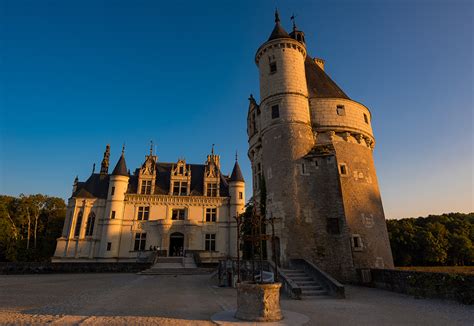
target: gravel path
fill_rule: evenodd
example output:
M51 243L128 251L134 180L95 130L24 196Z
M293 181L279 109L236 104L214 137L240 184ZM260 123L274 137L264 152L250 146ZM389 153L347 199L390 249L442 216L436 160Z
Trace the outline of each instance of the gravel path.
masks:
M174 276L143 276L132 274L54 274L50 275L0 275L0 324L10 324L39 325L43 324L64 325L202 325L212 325L210 318L214 313L235 308L235 289L215 287L215 282L206 275ZM311 319L308 325L474 325L474 308L451 302L414 299L408 296L375 289L347 286L347 300L337 300L325 297L312 300L296 301L282 298L282 309L293 311L306 315Z

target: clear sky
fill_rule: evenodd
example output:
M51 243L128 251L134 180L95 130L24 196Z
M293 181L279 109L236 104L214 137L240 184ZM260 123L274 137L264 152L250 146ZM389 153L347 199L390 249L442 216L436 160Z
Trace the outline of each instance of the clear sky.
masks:
M112 144L111 163L113 169L125 141L127 165L133 170L142 163L151 139L156 142L159 161L172 162L183 156L190 163L203 163L213 143L221 157L223 173L230 173L237 149L250 195L250 164L247 158L246 118L249 94L253 93L258 100L258 72L254 62L255 51L268 37L273 27L273 9L278 6L284 27L290 29L290 16L295 13L298 27L305 31L309 54L326 59L326 71L350 97L368 106L372 110L374 131L377 142L374 154L382 196L387 218L398 218L454 211L473 212L473 1L450 0L442 1L178 1L46 1L0 0L0 194L41 193L66 198L70 196L74 177L84 180L90 175L93 162L99 166L106 143Z

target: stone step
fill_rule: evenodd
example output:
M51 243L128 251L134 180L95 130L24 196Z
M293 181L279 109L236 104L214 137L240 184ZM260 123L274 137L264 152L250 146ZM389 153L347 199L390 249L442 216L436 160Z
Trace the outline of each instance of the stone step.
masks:
M293 272L291 273L287 272L289 273L283 273L289 277L305 276L307 275L307 274L303 272L301 273L297 273Z
M300 287L302 291L308 291L319 290L323 290L323 288L319 285L308 285L306 286L298 286Z
M294 282L300 287L313 286L320 286L320 284L314 281L305 281L303 282L299 281Z
M310 281L314 282L313 278L306 276L300 276L296 277L291 277L289 278L296 282L303 281Z
M162 268L164 269L159 269L153 270L149 269L136 274L141 275L203 275L212 273L214 269L198 268L191 268L187 269L183 268L175 269L172 268L168 269Z
M183 261L183 257L158 257L156 261L156 263L182 263Z
M328 294L327 291L323 290L315 290L313 291L302 291L302 293L301 297L312 296L323 296Z

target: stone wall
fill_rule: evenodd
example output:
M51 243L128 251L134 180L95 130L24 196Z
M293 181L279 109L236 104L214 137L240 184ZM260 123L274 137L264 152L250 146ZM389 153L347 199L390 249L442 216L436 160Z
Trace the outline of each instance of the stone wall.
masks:
M151 263L52 263L30 262L2 262L0 265L0 274L4 275L9 274L39 274L62 273L136 273L151 267Z
M365 270L358 270L361 284L364 285L401 293L412 295L416 298L433 298L454 300L466 304L474 305L474 275L468 275L441 273L407 271L384 269L370 269ZM370 273L370 279L367 279L367 273ZM361 276L365 273L365 277Z

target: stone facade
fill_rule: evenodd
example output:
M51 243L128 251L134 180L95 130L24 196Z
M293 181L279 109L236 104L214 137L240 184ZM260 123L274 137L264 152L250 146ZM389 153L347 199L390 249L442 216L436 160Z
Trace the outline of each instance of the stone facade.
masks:
M100 173L93 173L84 183L75 178L72 197L68 200L67 213L62 235L57 241L57 246L53 261L98 262L123 262L148 261L156 252L169 256L180 256L190 252L198 253L202 261L208 263L216 262L221 258L236 257L236 226L234 217L244 211L245 199L245 184L237 160L230 177L221 173L220 164L220 157L213 152L207 156L206 164L188 164L183 158L174 163L159 162L157 156L150 152L142 166L131 175L126 167L123 153L113 172L108 174L108 162L111 149L107 146Z
M291 34L285 33L277 16L275 27L269 39L257 50L255 61L259 70L260 84L260 104L251 95L247 123L249 142L248 155L252 164L254 197L259 200L261 182L264 177L267 194L267 217L276 218L275 228L280 262L285 265L292 259L307 259L340 280L356 280L356 268L367 267L392 268L393 263L372 154L375 143L372 131L370 110L363 105L350 99L329 77L324 71L324 60L307 57L304 33L294 28Z

